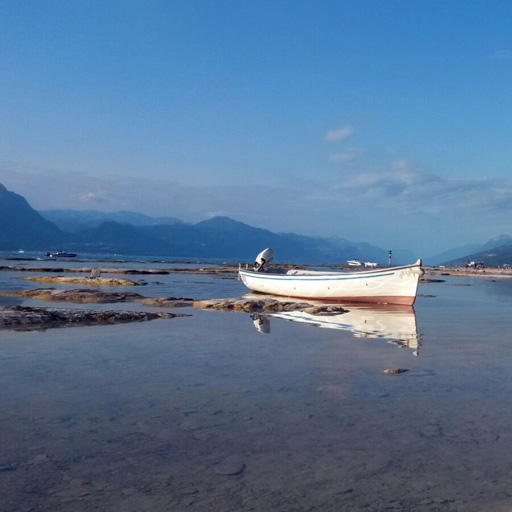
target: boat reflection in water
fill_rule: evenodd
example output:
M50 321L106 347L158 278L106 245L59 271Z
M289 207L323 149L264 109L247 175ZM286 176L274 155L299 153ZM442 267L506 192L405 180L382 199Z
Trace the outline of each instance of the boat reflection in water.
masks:
M258 331L265 333L270 332L270 317L309 324L318 327L351 331L356 338L381 339L399 346L413 350L413 355L418 355L420 344L420 334L418 333L415 312L412 306L382 305L373 304L371 305L343 305L344 309L349 309L346 313L324 315L315 315L301 311L281 312L264 315L260 314L252 315L253 322Z
M270 321L267 315L255 314L254 314L250 316L253 320L254 326L259 332L266 333L270 333Z

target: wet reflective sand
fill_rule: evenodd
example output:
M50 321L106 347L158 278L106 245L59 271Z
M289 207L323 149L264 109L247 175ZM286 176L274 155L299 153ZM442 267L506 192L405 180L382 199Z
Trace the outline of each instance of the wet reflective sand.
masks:
M512 507L512 440L510 400L512 389L512 357L509 313L512 300L512 284L482 280L461 280L420 286L420 293L436 297L419 297L413 315L421 345L419 350L396 343L396 336L372 326L375 336L361 336L349 329L318 328L314 324L269 317L270 333L258 331L250 314L192 311L192 317L116 326L56 329L40 332L0 332L0 405L1 409L0 482L1 510L108 511L172 510L217 511L396 510L433 511L509 511ZM383 374L384 368L408 368L407 374Z

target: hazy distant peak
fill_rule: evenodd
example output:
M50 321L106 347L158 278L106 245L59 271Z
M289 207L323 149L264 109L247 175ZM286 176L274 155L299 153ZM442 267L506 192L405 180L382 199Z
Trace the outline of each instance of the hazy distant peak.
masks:
M510 244L512 242L512 238L510 235L502 234L491 239L484 244L480 249L481 250L489 250L498 247Z
M509 235L503 234L501 234L497 236L490 239L488 243L493 242L491 243L498 242L508 241L512 240L512 237Z
M136 226L149 226L161 224L184 224L183 220L173 217L151 217L137 212L127 211L123 211L105 212L97 210L48 210L40 212L43 217L54 223L62 229L69 232L78 232L84 229L90 229L98 226L105 221L113 221L122 224L128 224Z
M56 242L66 236L55 225L47 221L31 207L24 197L13 192L7 190L3 184L0 184L0 247L8 249L15 247L33 248Z
M226 216L217 216L210 219L197 223L196 226L205 227L210 227L220 229L230 229L235 227L246 226L245 224L239 221L236 221Z

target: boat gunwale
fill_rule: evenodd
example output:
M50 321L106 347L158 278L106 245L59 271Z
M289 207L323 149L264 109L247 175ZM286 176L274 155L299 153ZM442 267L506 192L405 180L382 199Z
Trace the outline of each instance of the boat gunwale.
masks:
M322 280L337 280L360 279L376 277L387 277L393 275L397 271L408 269L421 268L421 259L413 264L402 266L351 272L334 272L312 271L308 271L308 274L286 274L258 272L248 269L239 269L239 274L251 277L275 280L305 280L309 281Z

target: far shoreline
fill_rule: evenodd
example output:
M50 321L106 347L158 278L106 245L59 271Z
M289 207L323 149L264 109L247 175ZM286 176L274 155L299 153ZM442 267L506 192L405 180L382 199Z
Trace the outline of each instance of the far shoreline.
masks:
M496 278L512 278L512 269L506 269L490 267L481 269L458 267L447 267L443 268L437 267L423 267L426 273L433 275L460 277L473 277Z
M237 274L240 267L247 268L252 266L245 262L240 264L226 263L216 263L218 264L195 262L194 266L176 267L168 267L164 264L160 266L139 268L135 267L129 268L113 268L93 266L76 267L62 266L55 267L47 266L0 265L0 272L55 273L69 274L73 273L77 274L90 273L95 269L101 274L142 275L193 274ZM512 268L508 269L493 267L479 268L426 266L422 266L423 270L430 275L443 276L464 277L512 278ZM354 267L332 264L321 265L313 264L283 264L269 264L269 268L291 269L326 268L342 271L354 271ZM378 268L389 268L384 265ZM158 263L154 261L150 263Z

